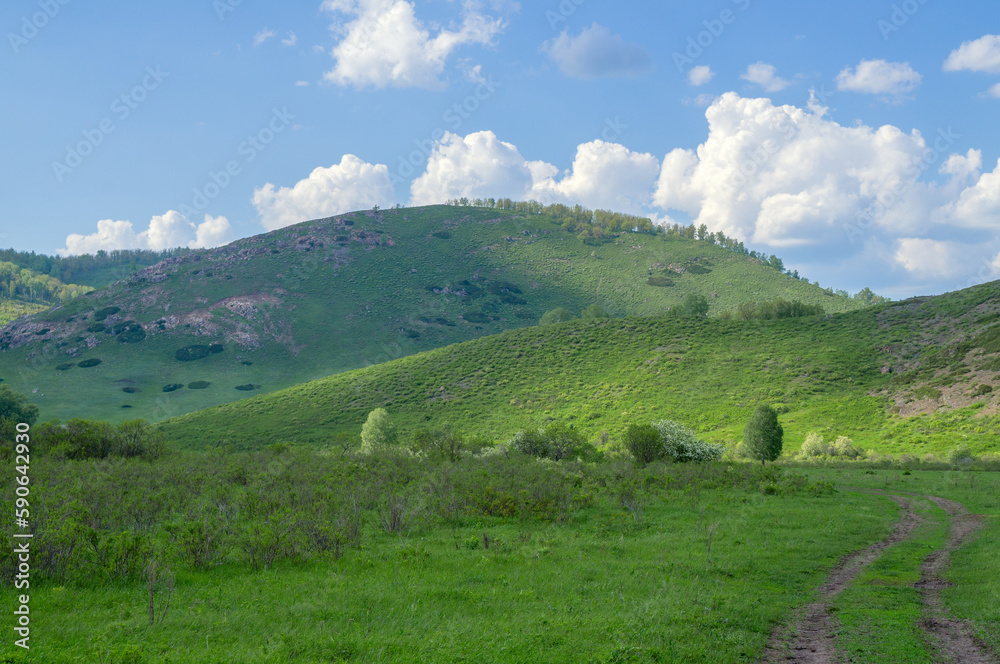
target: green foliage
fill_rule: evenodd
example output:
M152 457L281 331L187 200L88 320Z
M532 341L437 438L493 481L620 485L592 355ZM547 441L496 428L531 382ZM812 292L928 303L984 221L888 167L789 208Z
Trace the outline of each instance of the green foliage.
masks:
M545 428L530 429L519 431L504 444L505 448L530 456L551 459L555 461L580 457L587 458L592 458L596 451L594 447L587 442L578 430L562 422L556 422Z
M208 388L211 384L211 382L202 380L200 381L196 381L189 383L187 387L194 390L204 389Z
M176 391L184 388L184 385L179 383L173 383L175 384L170 384L163 386L162 390L164 393L168 393Z
M669 287L674 285L674 282L669 278L663 275L653 275L647 279L647 284L651 286L660 287Z
M78 363L77 366L83 368L91 368L102 364L102 360L98 358L89 358Z
M396 444L398 440L398 434L386 409L382 408L375 408L369 415L361 430L361 449L362 453L370 454Z
M772 320L821 315L825 313L824 307L818 304L812 305L796 300L789 301L781 297L759 303L747 302L739 304L736 309L736 317L741 320Z
M565 307L558 307L558 308L548 311L541 317L540 322L541 325L546 325L560 323L570 321L574 318L570 312Z
M224 348L223 344L214 343L209 345L197 344L188 346L178 349L175 353L175 360L184 362L193 361L205 358L212 354L223 352Z
M623 443L635 460L642 464L648 464L662 457L663 447L659 430L651 425L642 425L630 424L623 437Z
M610 316L603 307L595 303L582 310L580 318L584 320L590 320L607 318Z
M707 316L710 306L708 300L704 296L693 293L688 293L680 305L671 309L671 315L678 317L683 317L702 318Z
M144 420L129 420L116 425L105 422L97 422L77 418L63 424L56 421L44 423L34 429L33 438L36 450L45 455L73 460L104 459L110 457L156 459L165 453L166 445L162 434Z
M55 277L39 273L31 269L0 259L0 298L25 302L47 304L65 302L93 291L93 287L64 283ZM0 252L1 258L4 252Z
M743 443L751 458L762 462L775 460L782 454L783 430L778 421L777 413L771 406L764 404L759 404L754 411L743 432Z
M33 424L37 420L39 413L38 406L29 402L26 396L14 390L7 385L0 384L0 441L12 444L18 423ZM5 445L4 454L11 446Z
M97 310L94 314L93 319L96 321L102 321L111 316L116 314L121 311L121 308L117 306L110 306Z

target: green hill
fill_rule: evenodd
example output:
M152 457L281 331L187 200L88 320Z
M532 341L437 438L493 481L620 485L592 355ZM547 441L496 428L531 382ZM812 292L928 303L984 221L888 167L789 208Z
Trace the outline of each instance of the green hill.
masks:
M404 432L449 427L468 433L481 432L497 441L519 429L556 420L572 423L596 442L619 436L626 424L670 417L696 429L708 440L735 443L756 402L776 403L786 432L786 447L797 448L810 430L832 439L844 434L865 448L886 452L918 454L941 452L965 443L977 452L1000 449L996 391L1000 368L1000 281L963 291L834 315L767 321L746 321L683 318L580 321L516 330L300 385L290 389L169 420L161 425L167 436L186 448L221 444L249 449L280 440L325 445L339 432L357 434L369 411L384 405Z
M304 223L214 249L176 255L98 291L0 328L0 377L17 390L35 395L43 420L78 416L116 421L138 417L156 421L334 374L537 323L545 312L562 306L575 313L596 302L614 316L659 316L692 293L708 300L712 316L744 303L781 297L823 307L828 313L856 309L864 302L835 294L781 272L759 258L721 247L702 231L700 241L676 232L624 231L602 221L615 216L592 214L595 224L582 233L579 223L531 210L436 206L423 208L360 212Z

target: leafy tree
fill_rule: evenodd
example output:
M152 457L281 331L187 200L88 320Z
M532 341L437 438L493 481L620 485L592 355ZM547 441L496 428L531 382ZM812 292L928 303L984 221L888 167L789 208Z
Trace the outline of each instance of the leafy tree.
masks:
M640 464L647 464L661 457L664 452L659 430L651 425L641 425L631 424L626 431L623 440L626 448Z
M590 319L595 319L608 318L609 316L604 308L597 304L593 304L583 310L580 317L585 320Z
M13 442L17 423L34 424L38 417L39 411L37 406L28 402L26 396L5 385L0 385L0 439Z
M397 440L397 432L385 408L378 408L370 412L361 432L361 452L366 453L372 453L384 447L396 444Z
M545 325L566 322L573 319L572 315L567 309L560 307L553 310L547 311L542 317L540 321L540 325Z
M684 299L681 304L673 308L671 312L674 316L685 317L703 317L707 316L710 306L706 297L690 292Z
M763 466L765 461L773 461L779 457L782 451L783 440L783 430L778 421L777 413L770 405L760 404L756 408L743 432L743 442L748 453L754 460L760 460Z

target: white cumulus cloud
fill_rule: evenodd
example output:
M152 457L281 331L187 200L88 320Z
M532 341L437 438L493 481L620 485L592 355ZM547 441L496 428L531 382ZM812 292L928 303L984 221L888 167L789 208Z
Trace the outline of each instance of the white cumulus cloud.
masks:
M254 190L252 201L260 216L261 224L270 231L304 221L332 216L350 211L370 208L375 205L386 206L394 204L395 197L387 166L380 164L370 164L353 155L343 155L340 163L327 168L321 167L314 169L311 174L291 187L277 187L270 183Z
M462 137L449 132L435 146L429 158L426 171L411 184L411 205L426 205L443 203L450 199L486 197L508 197L518 200L526 198L534 182L533 167L520 153L516 146L498 139L492 131L481 131ZM540 174L549 173L543 164L534 164Z
M817 244L834 239L844 240L843 225L855 221L860 213L886 191L906 186L919 171L914 170L927 145L918 133L906 134L894 127L844 127L817 114L792 106L775 106L768 98L748 99L731 92L717 99L705 112L709 126L708 137L697 150L675 149L665 156L654 200L659 207L684 211L709 227L732 235L775 246Z
M964 272L969 252L967 247L955 242L948 242L917 238L901 238L898 243L898 247L894 255L895 261L912 274L922 277L941 278L950 278L958 276Z
M462 23L455 29L439 29L433 33L415 16L415 3L404 0L323 0L322 9L349 17L346 23L335 25L333 30L342 34L342 38L331 53L337 62L334 68L325 74L325 81L344 86L384 88L388 86L401 87L440 88L443 84L440 78L448 57L459 47L469 44L487 45L504 27L504 20L478 12L476 3L466 1Z
M862 60L855 70L849 67L842 70L836 78L838 90L872 94L880 94L897 96L906 94L913 91L922 82L922 76L907 63L889 62L885 60Z
M789 86L790 82L777 76L776 68L772 65L761 62L758 62L749 66L746 73L740 76L744 79L760 86L767 92L777 92L783 90Z
M978 39L965 42L950 54L944 64L944 71L960 71L964 70L981 72L1000 73L1000 35L987 35Z
M689 74L689 83L693 86L700 86L710 81L715 75L709 66L705 65L700 65L692 68Z
M626 43L620 35L613 35L608 28L595 23L590 28L586 28L577 36L571 36L567 31L563 31L560 36L544 45L543 49L565 75L582 79L592 79L601 77L634 76L650 70L652 66L652 57L641 45Z
M67 235L65 248L58 250L59 255L95 254L98 250L142 249L158 251L180 247L197 248L210 248L226 244L233 240L233 230L227 217L206 215L203 223L197 225L178 212L171 210L164 214L153 216L147 229L139 233L135 232L132 222L107 219L98 221L97 232L87 235L73 234Z

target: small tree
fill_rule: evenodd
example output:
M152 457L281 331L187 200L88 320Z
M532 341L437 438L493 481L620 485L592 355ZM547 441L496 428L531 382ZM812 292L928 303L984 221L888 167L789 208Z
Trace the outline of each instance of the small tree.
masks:
M569 321L573 319L572 315L567 309L560 307L553 310L547 311L542 317L540 321L540 325L545 325L559 323Z
M361 437L361 451L367 454L384 447L396 444L397 440L397 433L385 408L377 408L371 412L362 428Z
M743 442L752 459L760 460L763 466L765 461L773 461L779 457L782 451L783 429L778 422L777 413L770 405L760 404L756 408L743 432Z
M641 425L631 424L626 431L623 440L625 446L638 463L645 464L653 462L663 454L663 447L659 430L651 425Z
M581 318L585 320L592 319L608 318L609 316L604 308L597 304L593 304L582 310Z

